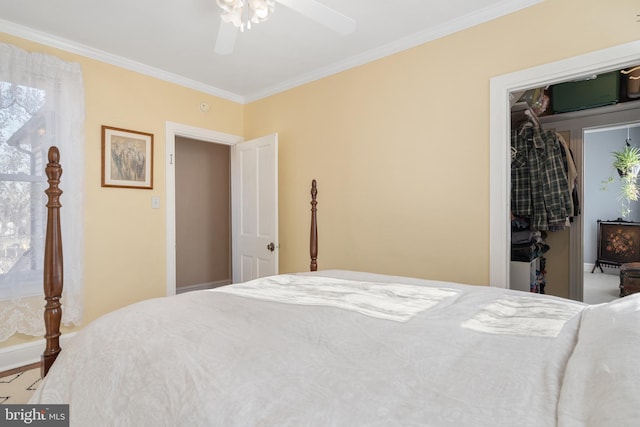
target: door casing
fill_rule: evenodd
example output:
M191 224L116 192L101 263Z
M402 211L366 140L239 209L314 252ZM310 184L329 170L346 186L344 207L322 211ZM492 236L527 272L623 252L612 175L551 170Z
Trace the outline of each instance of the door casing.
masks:
M510 122L509 93L580 78L589 75L632 66L640 62L640 41L635 41L543 65L492 78L490 82L490 260L490 270L489 285L494 287L509 288L510 237ZM582 299L581 281L576 278L583 273L582 248L577 246L582 232L575 227L570 230L570 277L569 298L578 300Z

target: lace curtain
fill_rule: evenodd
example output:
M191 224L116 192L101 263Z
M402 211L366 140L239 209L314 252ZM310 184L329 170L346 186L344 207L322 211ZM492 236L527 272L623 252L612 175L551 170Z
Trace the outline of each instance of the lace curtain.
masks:
M29 53L15 46L0 43L0 342L17 333L39 336L44 334L43 312L44 308L43 274L44 240L46 224L46 176L44 172L49 147L56 144L60 149L63 170L60 187L63 191L61 198L61 231L63 238L64 267L63 314L62 323L69 326L79 324L82 314L83 251L84 93L80 64L65 62L53 56L37 53Z

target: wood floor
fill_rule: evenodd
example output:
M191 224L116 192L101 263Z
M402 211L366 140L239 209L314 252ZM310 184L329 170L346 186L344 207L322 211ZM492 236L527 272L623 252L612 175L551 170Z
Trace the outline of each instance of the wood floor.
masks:
M26 404L41 382L40 371L40 362L25 366L1 372L0 373L0 405L5 404Z

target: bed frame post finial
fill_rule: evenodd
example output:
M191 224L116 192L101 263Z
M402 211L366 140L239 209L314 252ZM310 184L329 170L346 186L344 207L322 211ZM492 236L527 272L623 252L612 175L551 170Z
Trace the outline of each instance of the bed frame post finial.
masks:
M44 290L46 303L44 315L46 347L41 359L41 375L44 377L60 352L59 340L62 312L60 300L63 287L63 262L61 232L59 211L61 206L60 201L62 190L58 187L62 173L62 169L59 163L60 156L57 147L51 146L48 153L48 163L45 169L49 185L45 192L48 198L47 209L47 219L44 261Z
M315 179L312 180L311 193L312 198L311 203L311 219L310 242L310 254L311 260L310 267L310 271L317 271L318 238L317 231L317 183Z

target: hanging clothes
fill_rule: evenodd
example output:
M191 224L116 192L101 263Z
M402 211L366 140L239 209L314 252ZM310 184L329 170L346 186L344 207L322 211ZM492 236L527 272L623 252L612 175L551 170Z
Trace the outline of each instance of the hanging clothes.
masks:
M571 194L573 205L573 215L569 218L571 222L574 217L579 215L581 211L579 199L578 186L577 188L578 179L577 166L576 168L575 160L568 144L560 134L557 134L558 138L561 143L566 155L566 163L565 167L567 172L567 176L570 194Z
M530 218L531 230L556 230L567 226L569 217L574 215L573 201L568 180L566 166L569 162L562 144L556 132L544 130L528 120L518 128L512 131L511 145L515 154L511 163L512 171L512 189L511 206L513 215L523 217Z

